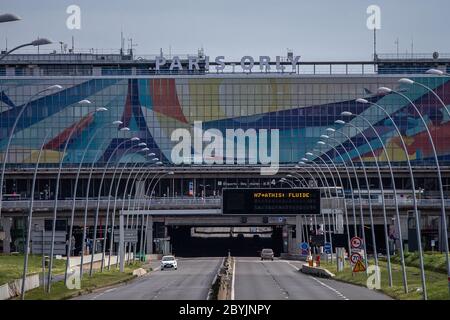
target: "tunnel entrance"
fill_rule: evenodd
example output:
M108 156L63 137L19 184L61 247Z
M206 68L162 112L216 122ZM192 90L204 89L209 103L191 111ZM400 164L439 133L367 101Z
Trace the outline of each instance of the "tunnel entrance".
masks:
M201 257L224 256L228 254L229 249L232 256L258 256L263 248L272 248L276 256L280 255L283 249L282 234L282 227L278 226L269 227L265 226L263 232L257 227L247 227L248 230L236 227L211 227L205 228L190 226L172 226L168 228L168 234L171 240L173 254L182 257Z

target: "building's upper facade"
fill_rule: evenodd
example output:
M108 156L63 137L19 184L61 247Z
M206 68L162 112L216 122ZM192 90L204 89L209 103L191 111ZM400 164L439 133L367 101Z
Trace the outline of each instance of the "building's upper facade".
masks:
M36 161L42 145L44 150L39 163L55 166L63 158L65 165L76 165L84 158L83 163L87 166L94 162L98 165L120 161L145 161L143 154L133 153L132 143L123 141L138 136L150 149L146 152L166 163L173 163L172 150L180 142L171 138L174 130L185 128L193 134L194 123L201 121L203 130L217 129L226 137L226 129L261 130L279 130L279 160L281 164L294 165L303 159L307 151L318 149L337 161L343 160L334 150L342 151L341 142L355 161L359 161L358 151L364 161L374 161L369 145L356 129L348 125L336 124L335 120L349 121L363 131L381 162L387 162L381 143L363 117L375 127L389 153L389 159L398 164L403 164L406 159L399 137L392 123L377 105L357 103L356 99L363 98L384 108L395 121L406 143L409 157L415 165L433 164L433 155L426 131L417 113L408 101L399 95L378 93L378 87L389 87L404 94L413 101L422 114L433 136L439 158L444 165L450 165L450 117L440 101L424 88L418 85L399 84L398 80L406 76L436 91L446 105L450 103L450 85L447 77L432 76L422 73L425 68L443 67L432 61L403 65L405 72L395 71L395 75L387 72L348 73L348 66L356 67L351 63L335 64L347 68L347 72L333 74L302 74L300 66L290 72L277 73L265 72L240 73L210 72L153 72L151 66L127 59L119 63L109 61L59 62L42 60L32 63L26 59L10 56L0 64L0 155L3 160L13 124L23 106L27 105L17 124L6 161L10 165L32 166ZM55 83L62 86L62 90L39 92ZM316 144L324 133L332 137L323 145ZM342 117L344 110L362 117ZM71 131L74 132L64 155L63 150ZM98 107L105 107L107 111L93 113ZM337 133L327 133L326 128L335 128ZM119 127L112 125L117 119L123 122ZM80 100L89 100L92 104L79 104ZM347 136L352 139L358 150L354 149ZM382 68L390 63L386 62L375 67ZM120 143L120 148L111 156L112 152ZM127 126L129 131L119 130Z

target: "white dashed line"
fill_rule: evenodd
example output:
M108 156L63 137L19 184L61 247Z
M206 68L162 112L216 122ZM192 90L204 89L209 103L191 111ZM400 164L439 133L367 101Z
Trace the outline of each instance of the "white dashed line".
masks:
M310 277L323 286L327 288L335 293L340 297L345 300L351 300L344 295L340 292L332 287L326 284L314 277L310 276ZM285 260L282 260L285 262L296 270L298 271L301 270L290 262Z
M345 300L350 300L340 292L332 287L324 283L316 278L311 276L311 278L323 286L327 288L335 293L340 297Z

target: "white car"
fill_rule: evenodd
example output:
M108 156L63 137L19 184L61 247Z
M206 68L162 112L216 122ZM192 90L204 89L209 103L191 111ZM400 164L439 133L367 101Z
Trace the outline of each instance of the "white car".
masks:
M161 262L161 270L166 270L164 269L169 268L177 270L177 261L174 256L170 256L170 255L168 256L163 256Z

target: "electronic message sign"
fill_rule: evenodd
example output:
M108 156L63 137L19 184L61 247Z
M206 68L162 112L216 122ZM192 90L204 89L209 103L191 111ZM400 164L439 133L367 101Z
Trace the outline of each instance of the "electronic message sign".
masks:
M319 215L321 206L320 189L283 189L223 189L222 206L222 214L253 215Z

